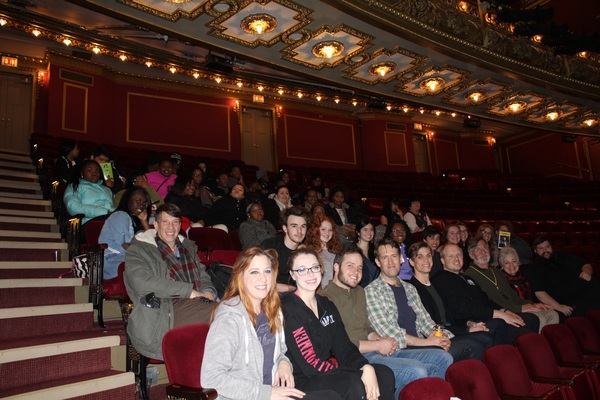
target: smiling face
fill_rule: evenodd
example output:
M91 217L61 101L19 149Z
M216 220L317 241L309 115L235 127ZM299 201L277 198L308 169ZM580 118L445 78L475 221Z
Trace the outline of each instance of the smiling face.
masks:
M423 241L430 247L432 251L434 251L439 247L440 243L440 235L438 234L434 234L433 236L429 236L424 238Z
M398 248L390 245L386 245L382 246L379 246L376 261L377 264L381 270L382 278L388 283L393 284L397 282L399 272L402 261L403 261Z
M469 254L475 264L480 265L487 265L490 260L490 253L488 245L484 239L480 239L477 243L476 247L470 249Z
M458 226L450 226L447 231L447 235L446 238L448 243L457 244L460 242L460 230Z
M462 268L463 264L463 254L462 250L458 245L454 244L446 244L443 249L441 253L441 261L443 265L443 269L453 273L458 274Z
M306 203L310 204L311 207L315 205L318 201L318 196L316 191L314 190L309 190L306 192L305 199Z
M181 222L179 218L171 216L165 212L161 212L154 223L154 227L157 232L157 236L165 242L173 249L179 232L181 227Z
M196 187L196 183L192 180L190 180L186 185L185 189L183 194L187 196L191 196L194 194Z
M410 265L414 267L415 273L419 273L423 275L428 275L431 271L433 264L432 254L432 250L428 247L423 247L418 250L417 254L413 258L409 260Z
M553 250L551 244L547 241L545 241L538 245L534 248L535 253L539 256L546 259L549 259L553 252Z
M325 215L325 211L324 207L320 204L316 204L318 205L313 206L312 210L312 214L315 218L320 215Z
M320 285L322 277L321 272L314 272L309 269L320 265L318 259L312 254L299 254L294 260L293 264L291 267L290 274L296 282L296 285L299 291L308 293L315 292ZM306 269L306 275L301 275L296 271L299 269Z
M519 270L520 264L516 257L512 254L507 254L502 261L502 263L501 267L503 271L512 276L516 275Z
M96 183L100 180L101 174L99 165L95 162L87 162L83 167L81 173L81 177L85 180L92 183Z
M258 221L260 221L264 219L264 211L262 205L258 203L254 203L251 207L248 214L249 218Z
M275 196L276 199L280 202L284 204L288 203L290 199L289 190L285 187L281 187L277 192Z
M373 239L374 235L374 229L372 224L367 224L359 230L358 235L358 236L362 242L363 241L369 242Z
M492 228L488 227L486 227L479 231L481 236L485 241L485 242L489 242L491 240L493 231Z
M287 220L287 224L282 227L287 236L283 239L288 248L295 248L304 241L306 235L307 229L307 223L304 217L292 215L290 215ZM291 243L287 243L288 241ZM288 244L291 246L287 246Z
M324 245L326 244L332 239L333 235L333 229L332 224L328 221L324 220L321 224L319 230L321 243Z
M362 279L362 273L363 265L362 256L358 253L349 253L343 256L341 265L337 264L334 264L334 271L337 276L334 280L336 284L345 289L356 288Z
M203 178L203 174L201 169L199 168L197 168L192 171L192 179L198 187L202 182Z
M253 305L255 310L260 310L262 300L266 298L268 294L273 282L272 265L268 257L264 255L258 255L253 258L248 267L243 273L243 283L245 290L245 292L250 299Z
M148 204L146 196L142 193L136 190L131 196L128 204L129 214L133 216L139 216L147 208Z
M396 242L399 244L403 243L406 238L406 230L403 224L401 223L395 223L392 227L391 234L391 238Z
M174 169L173 162L169 160L164 160L160 163L159 170L160 174L165 177L168 177L172 175Z
M469 236L469 232L467 226L461 224L460 226L459 224L460 239L462 242L466 242L468 240Z

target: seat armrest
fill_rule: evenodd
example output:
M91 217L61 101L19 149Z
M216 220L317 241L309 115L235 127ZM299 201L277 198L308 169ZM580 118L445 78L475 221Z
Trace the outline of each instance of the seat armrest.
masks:
M554 384L564 386L572 386L574 385L574 381L570 379L566 378L554 378L542 377L534 376L532 380L535 382L539 383L543 383Z

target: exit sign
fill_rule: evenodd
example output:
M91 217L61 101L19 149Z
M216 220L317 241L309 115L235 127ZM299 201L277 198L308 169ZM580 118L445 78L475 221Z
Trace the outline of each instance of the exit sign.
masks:
M253 95L253 102L256 103L264 103L264 96L260 95Z
M2 56L2 66L15 67L19 66L18 65L18 59L13 57L10 57Z

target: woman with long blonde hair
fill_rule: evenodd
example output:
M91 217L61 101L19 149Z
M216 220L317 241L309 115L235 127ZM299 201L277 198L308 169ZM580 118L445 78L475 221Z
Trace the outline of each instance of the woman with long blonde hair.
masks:
M242 252L232 267L232 277L221 302L213 312L213 318L207 338L201 373L201 383L203 387L217 389L218 399L233 399L289 400L294 399L315 400L340 400L335 392L321 390L305 393L294 388L295 384L290 360L285 355L287 349L284 337L280 298L276 290L276 278L278 270L277 251L270 249L266 250L258 247L250 247Z

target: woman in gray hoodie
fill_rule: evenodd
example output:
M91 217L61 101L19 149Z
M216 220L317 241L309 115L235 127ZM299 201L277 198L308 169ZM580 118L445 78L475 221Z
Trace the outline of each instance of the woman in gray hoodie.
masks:
M277 253L273 250L265 250L258 247L251 247L242 252L234 264L230 283L224 295L223 300L215 310L212 323L207 337L201 373L201 383L203 387L216 389L220 399L245 399L274 400L320 398L327 399L336 398L335 393L323 393L319 396L310 395L305 397L305 393L295 389L291 363L285 355L287 350L283 332L283 322L279 297L273 277L277 276Z

